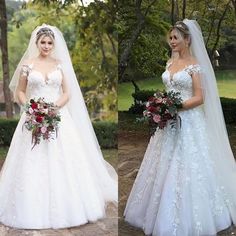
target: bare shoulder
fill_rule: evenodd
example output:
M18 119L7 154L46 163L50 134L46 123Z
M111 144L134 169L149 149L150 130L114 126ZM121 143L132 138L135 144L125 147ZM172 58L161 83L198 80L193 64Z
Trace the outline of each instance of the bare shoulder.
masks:
M170 57L167 62L167 64L171 64L173 61L172 57L171 59Z
M54 58L52 58L52 62L56 64L56 65L61 64L61 60Z
M188 61L189 65L195 65L199 64L199 63L195 57L191 57Z
M27 65L28 66L34 64L36 59L34 58L30 58L32 59L28 59L24 61L23 61L22 65Z

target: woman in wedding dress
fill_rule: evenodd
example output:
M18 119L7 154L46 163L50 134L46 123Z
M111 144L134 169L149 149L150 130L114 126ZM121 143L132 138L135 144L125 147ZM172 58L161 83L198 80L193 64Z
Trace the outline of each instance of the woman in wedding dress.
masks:
M143 229L146 235L165 236L198 236L213 236L218 232L236 223L236 167L234 158L230 147L217 89L215 75L206 51L200 27L196 21L186 19L182 22L177 22L169 32L169 43L172 50L172 58L168 61L166 71L161 75L167 91L180 92L183 102L183 108L178 112L181 119L181 127L174 127L169 124L162 130L157 130L150 140L142 163L129 197L124 214L125 220L132 225Z
M117 202L117 176L113 168L104 160L93 129L72 65L67 47L61 32L55 27L44 24L36 28L32 33L29 45L13 76L10 86L15 95L16 100L22 105L26 104L31 98L35 99L42 98L47 102L53 102L60 113L61 119L57 135L54 139L42 140L32 150L32 133L23 127L26 117L25 111L21 116L20 120L14 134L4 165L0 174L0 222L8 226L27 229L62 228L76 226L95 221L105 216L106 203L110 201Z

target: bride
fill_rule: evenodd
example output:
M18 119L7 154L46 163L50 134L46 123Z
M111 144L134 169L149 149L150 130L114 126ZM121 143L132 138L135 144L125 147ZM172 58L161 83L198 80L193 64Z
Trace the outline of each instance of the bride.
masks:
M180 92L183 102L183 108L178 112L181 119L181 127L173 128L170 124L163 130L157 130L149 143L142 163L128 200L124 214L127 222L134 226L142 228L146 235L165 236L213 236L218 232L236 223L236 164L230 147L217 89L215 75L206 51L200 27L196 21L186 20L176 23L171 29L169 35L169 43L172 50L172 58L168 61L166 69L162 76L167 91Z
M57 137L50 140L43 140L32 149L32 133L23 127L27 113L23 113L14 134L5 163L0 174L0 222L8 226L27 229L62 228L76 226L95 221L105 216L106 201L117 202L117 176L113 168L104 160L93 129L72 65L67 47L61 32L55 27L44 24L36 28L32 33L28 47L19 64L13 76L10 86L15 95L16 100L23 106L32 99L44 98L45 102L53 102L61 117Z

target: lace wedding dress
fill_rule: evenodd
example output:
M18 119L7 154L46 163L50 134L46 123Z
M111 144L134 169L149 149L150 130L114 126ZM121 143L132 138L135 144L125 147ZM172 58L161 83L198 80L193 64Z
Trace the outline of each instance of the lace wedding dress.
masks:
M96 175L92 165L88 162L86 152L83 143L87 141L77 134L74 122L71 118L66 105L60 110L61 120L57 137L48 141L43 140L31 150L32 146L31 140L32 136L30 131L22 127L25 120L25 113L23 113L14 134L8 154L0 175L0 222L6 225L18 228L30 229L53 228L62 228L76 226L94 221L105 216L105 202L115 200L117 194L115 190L115 185L109 175L102 160L97 160L96 167L99 167L97 171L100 175ZM27 87L30 98L37 98L42 97L49 102L55 102L60 95L62 76L60 64L48 75L46 80L41 73L34 69L33 65L28 66L24 65L22 71L28 75L28 83Z
M232 219L232 215L236 213L236 198L234 202L230 201L224 187L217 182L216 175L224 175L224 173L217 173L214 164L214 158L209 154L208 145L207 128L205 124L205 119L202 107L199 106L195 108L179 112L181 119L181 127L173 128L169 125L163 130L157 130L154 135L150 140L142 163L128 200L125 211L125 220L132 225L142 228L146 235L165 236L195 236L199 235L210 236L216 235L218 231L226 228L231 225ZM190 65L171 76L167 65L167 70L163 73L162 78L167 91L172 90L180 92L183 100L186 100L192 97L192 81L191 74L196 73L200 73L201 69L199 65Z

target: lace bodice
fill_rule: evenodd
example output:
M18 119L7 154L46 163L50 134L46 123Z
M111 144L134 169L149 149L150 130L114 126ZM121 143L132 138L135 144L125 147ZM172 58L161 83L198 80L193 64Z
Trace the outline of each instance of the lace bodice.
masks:
M35 70L33 66L33 64L29 65L23 65L22 68L21 73L25 76L27 76L28 83L27 84L27 96L30 98L37 98L41 97L45 98L46 101L50 102L54 102L57 100L61 93L61 89L62 77L61 66L59 63L55 68L55 69L50 72L45 76L39 71Z
M201 69L199 64L189 65L187 66L183 69L178 71L172 75L168 69L170 65L170 64L171 63L167 64L165 72L162 75L162 79L167 91L173 90L180 93L183 100L186 100L192 97L193 96L192 83L192 74L197 73L201 73Z

